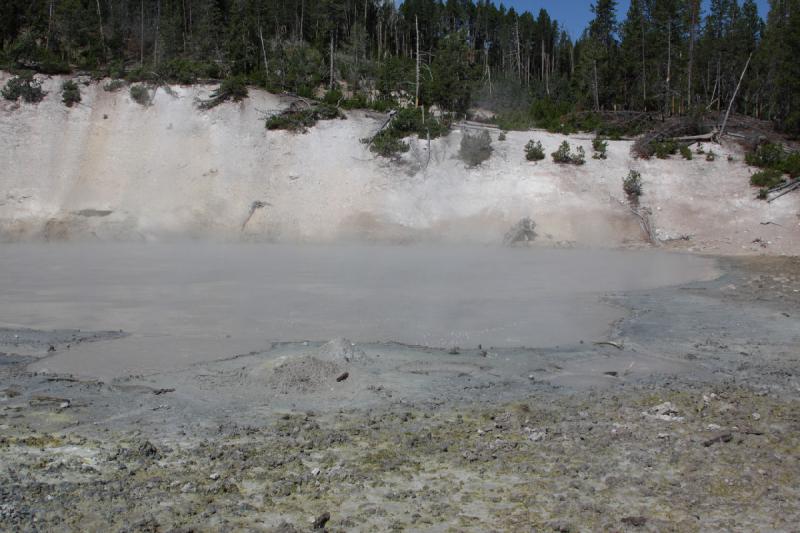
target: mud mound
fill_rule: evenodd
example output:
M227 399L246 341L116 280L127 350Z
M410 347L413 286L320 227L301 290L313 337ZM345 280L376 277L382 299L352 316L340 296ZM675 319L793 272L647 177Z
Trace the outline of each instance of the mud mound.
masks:
M344 366L335 362L323 360L313 356L301 356L287 359L273 367L264 377L267 384L270 388L282 394L313 392L337 384L337 378L345 372ZM258 373L264 375L263 371Z
M316 356L325 361L342 362L348 363L353 362L362 361L366 359L366 355L364 351L357 347L355 343L345 338L340 337L331 340L320 347Z

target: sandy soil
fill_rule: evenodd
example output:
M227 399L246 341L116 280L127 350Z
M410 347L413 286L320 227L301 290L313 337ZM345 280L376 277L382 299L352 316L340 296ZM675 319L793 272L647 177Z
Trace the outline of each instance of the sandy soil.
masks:
M627 207L620 183L630 168L641 171L644 182L643 206L652 209L654 226L667 245L716 254L800 254L800 195L794 193L769 204L755 199L756 191L748 185L750 170L737 146L710 146L718 156L710 163L705 158L640 161L630 157L631 142L610 142L608 160L593 160L589 135L564 137L543 132L510 132L504 142L493 133L493 157L478 168L467 168L457 156L462 130L430 144L411 139L412 149L398 164L374 157L359 140L374 133L386 118L380 114L348 112L348 119L320 123L304 136L265 130L263 117L287 106L289 100L254 89L243 103L223 105L209 111L198 111L196 100L206 96L214 87L174 87L156 90L152 106L143 107L131 100L127 89L109 94L100 82L81 87L83 102L70 110L59 101L60 77L42 79L49 95L38 105L0 102L0 240L161 240L186 236L230 240L332 242L347 239L399 242L423 240L498 244L509 227L523 217L532 217L539 225L541 240L552 244L633 245L642 243L642 231ZM564 140L587 151L587 164L579 168L556 165L550 159L532 164L524 159L524 146L532 137L541 141L548 155ZM265 205L250 216L254 201ZM0 72L0 84L10 76Z
M536 349L476 347L454 351L390 343L356 344L340 339L325 343L273 343L254 352L166 372L102 382L25 370L41 342L59 342L76 333L3 330L2 349L11 355L27 342L29 355L3 356L1 368L0 527L18 530L84 530L173 531L235 529L258 531L309 531L328 513L327 530L517 531L521 530L792 531L799 521L800 429L797 374L800 340L800 263L792 258L721 259L719 279L609 294L609 300L627 310L626 318L617 322L606 344L583 343ZM83 333L88 341L110 333Z

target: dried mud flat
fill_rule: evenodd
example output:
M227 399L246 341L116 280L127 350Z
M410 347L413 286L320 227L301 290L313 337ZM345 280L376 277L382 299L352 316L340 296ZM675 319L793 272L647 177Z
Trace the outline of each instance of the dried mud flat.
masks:
M606 298L628 311L608 337L551 349L439 349L393 344L354 345L340 338L329 343L277 343L251 353L168 372L102 382L28 371L28 364L74 341L68 332L2 331L0 342L0 530L193 531L226 530L281 531L423 530L430 531L709 531L795 531L800 519L800 262L799 258L719 259L720 279L667 288L611 294ZM37 344L24 346L19 339L26 336ZM81 334L97 340L107 334Z

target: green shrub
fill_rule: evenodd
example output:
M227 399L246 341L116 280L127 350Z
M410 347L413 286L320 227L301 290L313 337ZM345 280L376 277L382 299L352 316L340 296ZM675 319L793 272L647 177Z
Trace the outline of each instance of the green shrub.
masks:
M67 107L71 107L81 101L81 94L78 85L72 80L63 81L61 90L62 96L62 101Z
M421 137L426 137L429 133L432 140L446 134L449 130L448 126L434 117L427 115L423 123L421 109L409 108L405 108L398 111L390 123L390 127L395 134L403 137L415 134Z
M566 164L583 165L585 162L585 152L583 148L579 146L574 154L571 151L570 144L564 140L557 150L551 154L554 162L561 164Z
M669 140L664 141L652 143L653 152L656 157L660 159L667 159L668 157L677 153L679 148L678 144L675 141Z
M593 159L607 159L607 152L608 142L604 140L600 137L595 137L592 142L593 152Z
M785 181L784 174L780 170L772 169L764 169L753 174L750 178L750 182L752 186L762 187L766 189L770 189L779 185Z
M507 136L505 132L501 132L498 136L498 141L505 141L507 138Z
M195 61L182 58L175 58L159 64L155 72L160 82L171 82L186 85L196 83L201 79L217 79L221 77L219 66L212 62ZM147 75L138 71L137 75Z
M289 108L281 113L269 117L266 121L266 128L270 130L284 130L296 133L305 133L309 128L314 126L320 120L345 119L344 115L336 107L325 104L320 104L312 107L305 107L301 109L298 105L293 105Z
M209 99L200 101L198 106L202 109L207 110L215 107L227 101L238 102L248 97L248 89L244 77L238 76L225 79L215 91L210 95Z
M716 157L716 154L712 151L714 150L709 150L709 151L706 155L706 161L712 162L715 161Z
M758 199L760 199L764 200L768 199L769 191L765 188L761 188L758 193Z
M338 89L331 89L326 92L323 98L323 102L330 105L338 105L345 99L342 92Z
M106 83L103 88L107 92L116 92L121 89L126 85L125 81L121 79L115 79Z
M752 151L746 154L745 161L749 165L761 168L779 168L783 162L786 156L784 149L780 144L774 143L763 143L758 146Z
M680 148L680 153L682 157L686 160L692 160L693 156L691 151L688 146L684 145L683 144Z
M525 150L526 160L531 161L539 161L545 159L545 153L542 145L540 141L535 142L531 139L525 146Z
M628 176L623 179L623 191L630 197L639 197L642 193L642 185L641 174L634 170L630 170Z
M778 170L788 174L793 178L800 176L800 152L787 152L780 144L772 143L764 143L746 155L745 160L747 164L761 168L766 168Z
M474 167L479 165L490 158L493 150L491 144L491 137L488 131L482 130L478 133L465 133L462 137L460 145L459 157L470 167Z
M40 83L34 79L32 73L25 73L10 79L0 92L5 99L15 101L21 98L28 103L38 103L43 99L46 93L42 89Z
M433 117L428 115L423 123L421 108L407 108L397 111L386 128L373 138L369 150L384 157L394 157L398 153L407 151L410 147L402 139L412 135L416 135L421 138L427 138L428 136L432 139L445 135L449 130L449 125ZM367 138L366 143L371 142Z
M390 158L395 157L400 153L407 152L411 147L400 138L393 136L389 130L383 130L371 140L370 150L380 156ZM371 139L363 139L362 142L369 143Z
M130 86L130 95L133 101L143 106L148 106L151 102L151 97L150 93L148 89L145 85L139 84Z

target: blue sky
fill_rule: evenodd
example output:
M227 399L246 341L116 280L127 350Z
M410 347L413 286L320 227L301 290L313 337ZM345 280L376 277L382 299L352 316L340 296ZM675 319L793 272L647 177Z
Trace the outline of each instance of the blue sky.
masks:
M546 9L552 18L558 20L561 24L566 26L573 38L579 36L592 17L590 6L593 2L589 0L504 0L495 2L504 5L508 8L513 7L519 11L527 10L536 15L541 8ZM629 6L629 0L618 0L617 14L620 21L624 18ZM759 7L761 17L766 18L768 7L768 0L755 0ZM704 7L708 4L708 0L703 0Z

